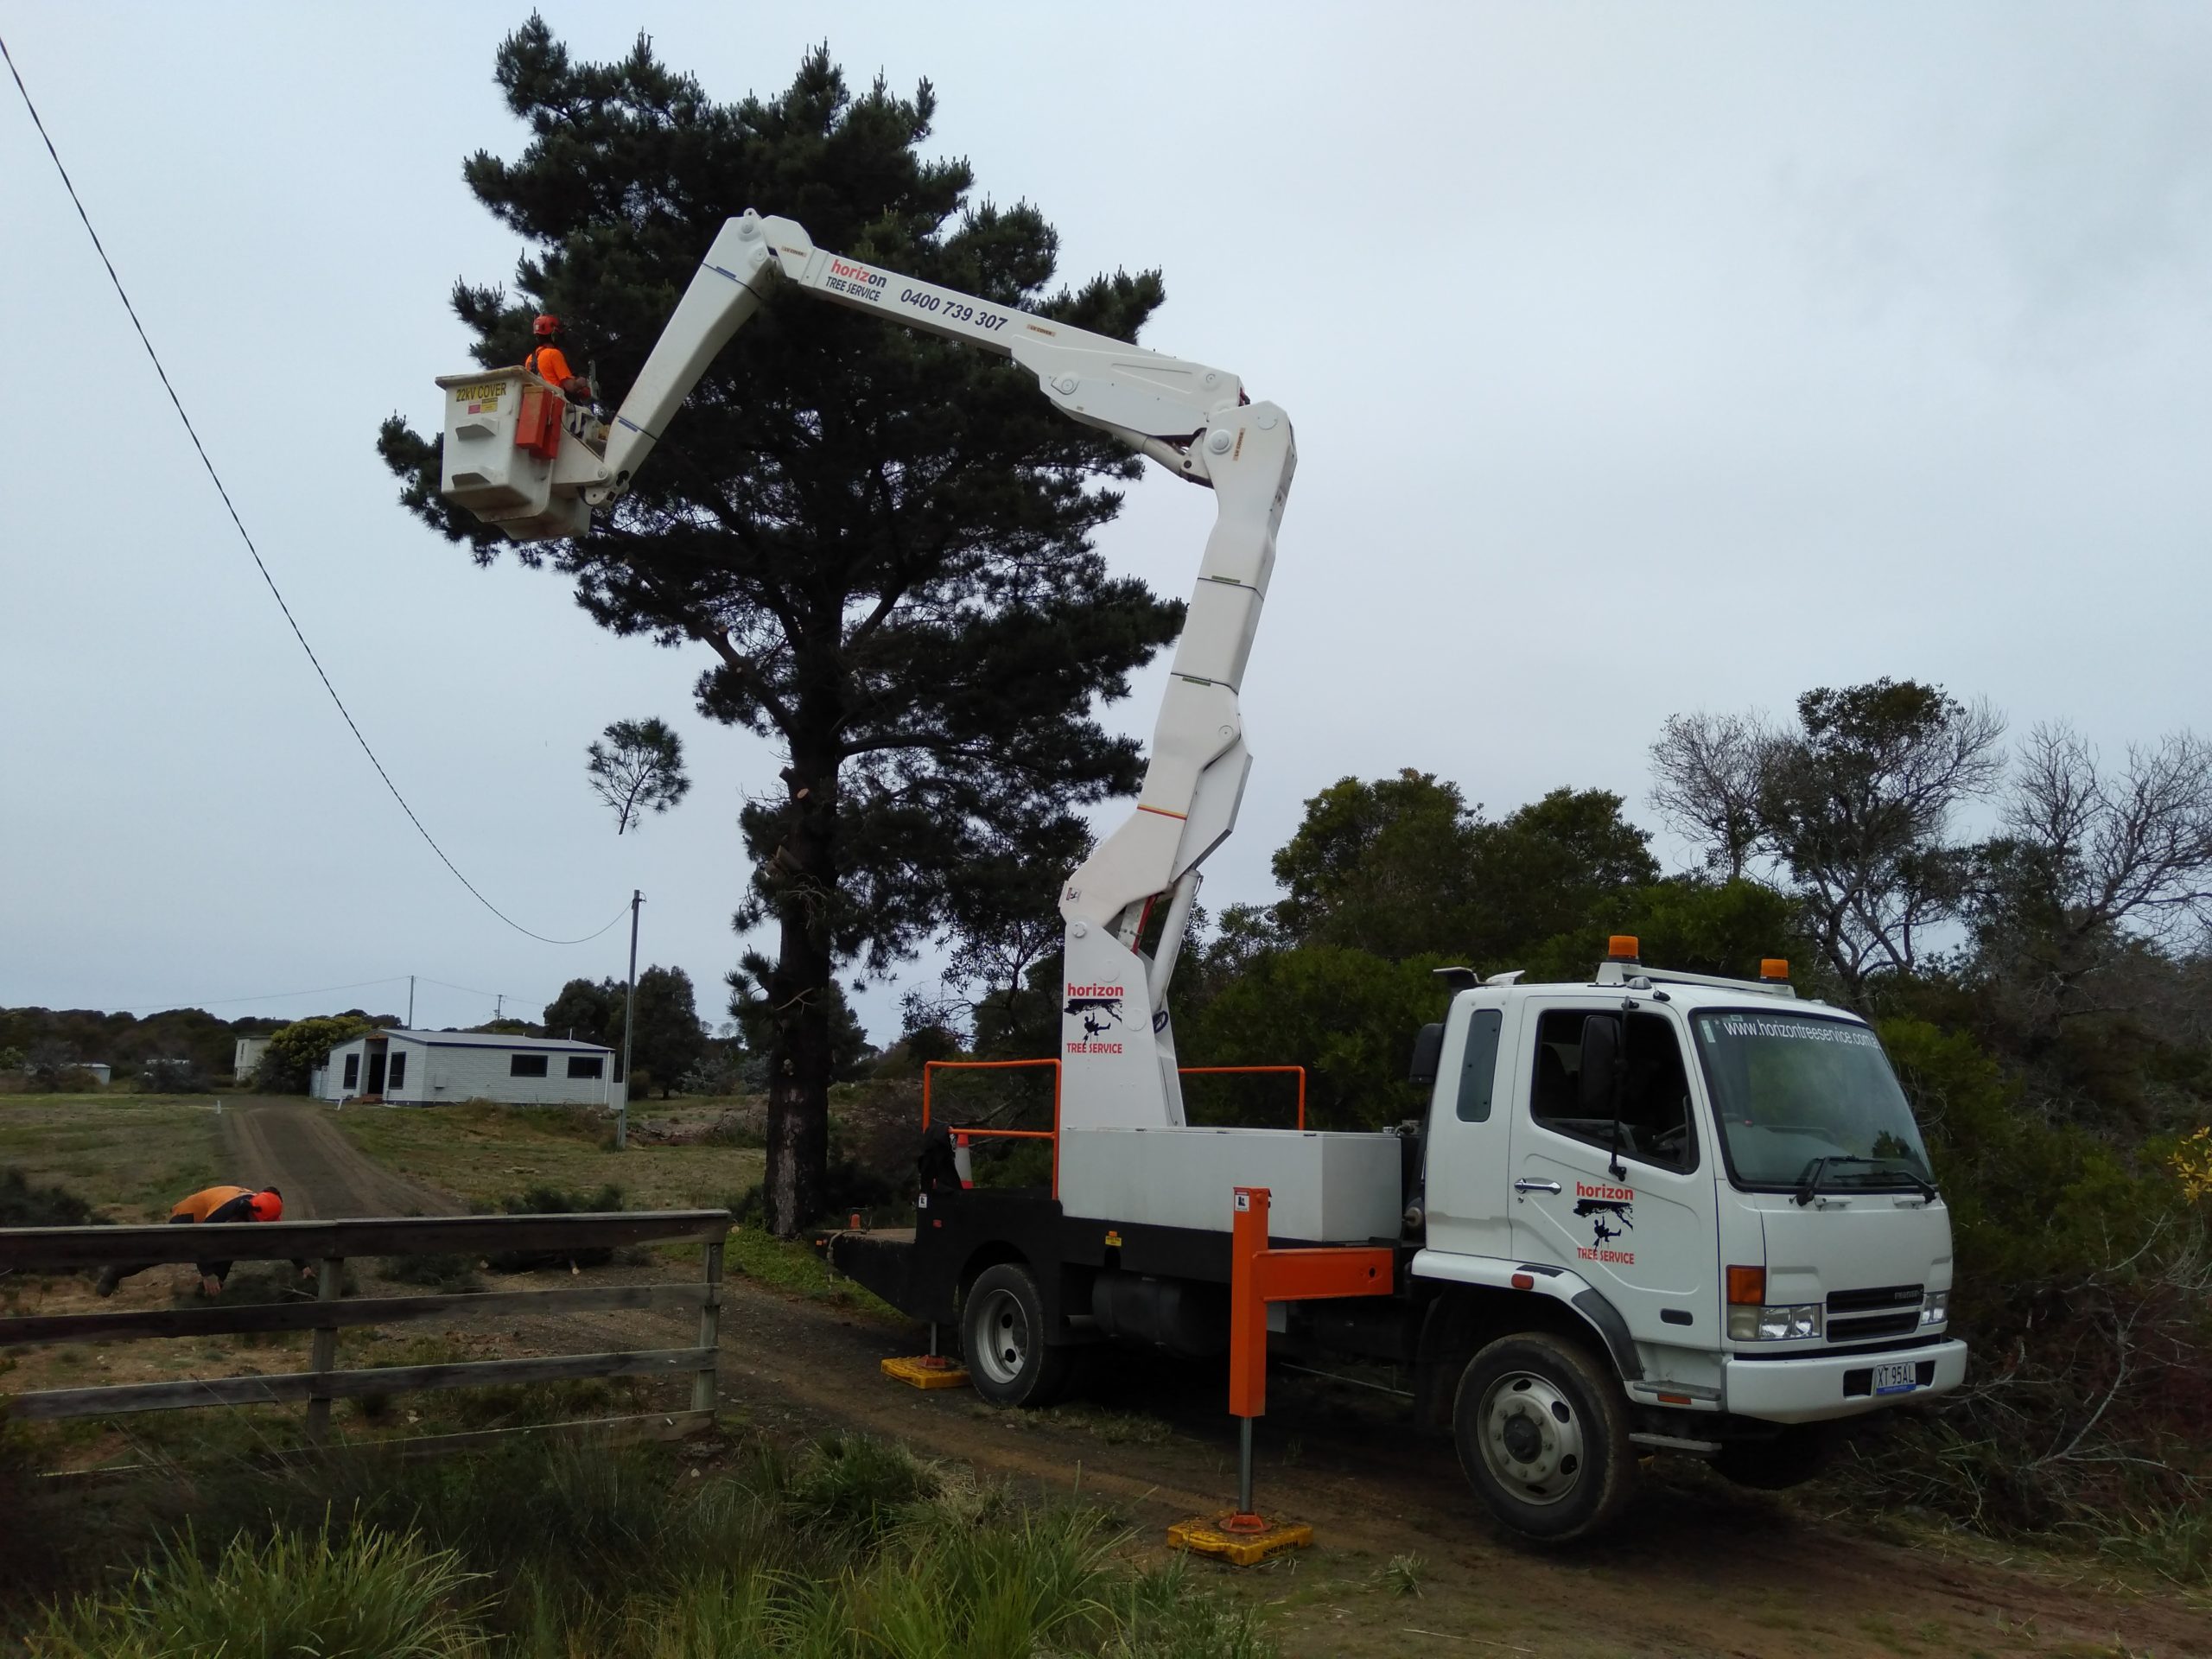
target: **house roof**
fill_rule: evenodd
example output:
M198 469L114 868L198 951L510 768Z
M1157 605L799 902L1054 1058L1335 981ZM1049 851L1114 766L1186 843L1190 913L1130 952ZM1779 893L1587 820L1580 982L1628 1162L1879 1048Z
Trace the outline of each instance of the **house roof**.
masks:
M429 1046L435 1046L601 1054L612 1054L613 1050L605 1046L569 1039L539 1039L498 1033L407 1030L399 1028L384 1028L365 1035L400 1039Z

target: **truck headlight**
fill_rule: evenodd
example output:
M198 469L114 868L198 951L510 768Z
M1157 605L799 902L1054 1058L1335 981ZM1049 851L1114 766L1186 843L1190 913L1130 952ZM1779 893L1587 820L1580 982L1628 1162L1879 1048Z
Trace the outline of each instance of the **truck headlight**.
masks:
M1728 1337L1736 1341L1802 1340L1821 1338L1824 1332L1824 1309L1821 1304L1731 1307L1728 1311Z
M1948 1321L1948 1291L1930 1291L1924 1294L1920 1323L1924 1326L1942 1325Z

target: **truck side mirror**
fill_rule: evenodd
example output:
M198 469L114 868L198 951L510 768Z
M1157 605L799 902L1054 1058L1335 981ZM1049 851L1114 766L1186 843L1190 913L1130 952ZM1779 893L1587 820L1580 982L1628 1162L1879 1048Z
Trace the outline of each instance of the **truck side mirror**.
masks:
M1586 1016L1580 1034L1578 1089L1580 1114L1586 1117L1613 1116L1620 1044L1620 1024L1617 1016L1608 1014L1592 1014Z
M1424 1025L1416 1034L1408 1071L1408 1081L1418 1084L1433 1083L1439 1075L1445 1030L1441 1022Z

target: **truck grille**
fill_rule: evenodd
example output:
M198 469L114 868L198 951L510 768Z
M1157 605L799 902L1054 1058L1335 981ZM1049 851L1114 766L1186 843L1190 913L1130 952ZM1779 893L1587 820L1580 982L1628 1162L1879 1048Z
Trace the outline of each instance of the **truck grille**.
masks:
M1826 1336L1828 1343L1840 1344L1913 1333L1919 1329L1923 1288L1920 1284L1834 1292L1827 1298Z

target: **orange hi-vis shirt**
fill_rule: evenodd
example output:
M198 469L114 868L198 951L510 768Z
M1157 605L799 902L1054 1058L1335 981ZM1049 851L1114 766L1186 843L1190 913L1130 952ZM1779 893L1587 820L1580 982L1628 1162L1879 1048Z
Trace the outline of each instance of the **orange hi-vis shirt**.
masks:
M525 361L525 366L532 372L556 387L563 387L575 377L564 355L557 346L549 344L534 349Z
M251 1196L254 1190L237 1185L217 1185L195 1192L178 1203L171 1211L171 1219L188 1217L194 1223L204 1222L214 1211L238 1198Z

